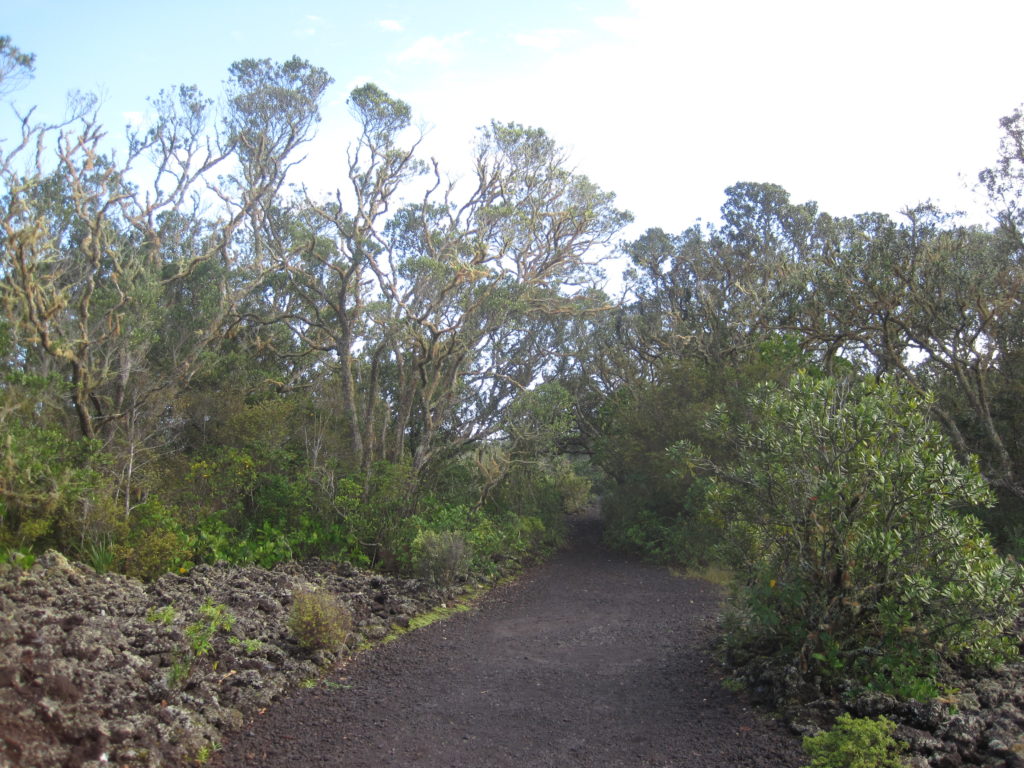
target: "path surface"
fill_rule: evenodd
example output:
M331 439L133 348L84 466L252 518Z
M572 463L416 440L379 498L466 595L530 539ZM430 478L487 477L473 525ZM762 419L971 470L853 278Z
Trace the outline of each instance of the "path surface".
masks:
M571 548L512 583L495 589L475 608L359 656L329 682L278 703L230 741L214 762L222 768L342 766L352 768L412 766L456 768L579 766L601 768L652 766L795 767L805 762L796 736L746 706L741 698L723 689L709 650L711 623L719 602L719 590L704 582L676 577L666 570L612 555L601 548L598 520L579 520Z

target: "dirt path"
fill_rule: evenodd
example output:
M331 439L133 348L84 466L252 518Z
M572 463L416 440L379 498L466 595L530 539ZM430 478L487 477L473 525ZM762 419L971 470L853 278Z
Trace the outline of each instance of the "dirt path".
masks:
M752 711L736 696L723 689L708 650L711 617L715 615L720 594L711 584L672 576L667 570L612 556L600 547L598 521L586 518L578 523L573 547L511 584L494 590L474 609L361 655L332 680L280 702L226 744L214 763L222 768L337 766L375 768L398 766L448 767L645 766L800 766L804 761L798 739L781 726Z

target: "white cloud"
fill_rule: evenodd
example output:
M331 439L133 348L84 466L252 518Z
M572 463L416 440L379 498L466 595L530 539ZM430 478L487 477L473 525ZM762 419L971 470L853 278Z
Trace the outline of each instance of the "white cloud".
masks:
M398 54L397 59L399 63L414 61L423 61L441 64L450 64L456 59L459 42L469 33L460 33L440 38L433 36L426 36L419 39L410 46Z
M378 25L383 29L390 32L400 32L404 31L404 27L401 22L393 19L383 19L378 21Z
M512 39L519 46L547 51L552 51L563 47L570 38L575 37L578 33L573 30L567 30L546 28L527 33L512 34Z

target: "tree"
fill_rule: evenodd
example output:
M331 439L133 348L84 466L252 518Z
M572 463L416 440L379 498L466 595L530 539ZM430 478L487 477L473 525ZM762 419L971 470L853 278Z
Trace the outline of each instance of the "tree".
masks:
M1006 238L1008 248L1019 253L1024 244L1024 109L1019 108L999 121L1004 133L1000 141L999 154L995 165L980 172L979 181L987 192L1001 233Z
M799 315L806 288L808 267L831 235L829 217L819 214L815 203L792 204L783 188L770 184L741 183L726 189L727 201L722 205L723 227L694 226L675 237L655 228L624 248L634 265L626 274L628 287L635 298L623 317L624 341L637 355L650 361L696 355L716 364L735 363L767 337L789 329Z
M0 97L5 97L11 92L19 87L23 81L32 75L34 68L35 56L21 51L17 46L13 45L11 38L5 35L0 37Z
M194 377L224 332L230 308L243 302L266 267L260 262L267 221L298 147L307 140L318 115L316 104L330 78L299 59L280 65L245 60L232 67L231 97L220 148L210 133L210 102L193 86L163 91L152 102L155 119L147 129L129 131L127 155L119 162L106 146L106 134L96 117L94 100L80 99L70 120L60 127L22 121L20 141L0 156L4 203L0 224L0 270L6 278L0 288L0 304L27 367L64 377L79 436L88 441L100 440L114 459L112 466L127 513L134 503L134 476L141 463L170 444L176 420L167 418L176 394ZM240 171L223 184L211 178L214 168L234 158Z
M349 193L337 192L329 202L306 201L293 217L293 227L276 249L279 306L252 321L285 324L339 385L353 456L365 476L377 460L410 461L415 473L501 431L503 409L536 380L553 358L551 341L562 318L572 315L580 301L564 293L564 287L588 279L588 253L611 238L629 217L613 207L613 196L565 168L564 154L542 130L495 124L482 131L475 158L476 175L464 201L457 201L455 183L443 183L438 164L427 165L415 158L417 143L400 143L412 120L409 106L369 83L353 91L349 102L362 130L349 155ZM432 171L433 181L421 201L393 209L394 199L409 182Z
M722 522L735 571L748 575L738 593L731 640L735 647L797 665L808 680L819 674L826 682L846 677L911 696L928 688L940 659L963 658L984 664L1001 660L1016 651L1008 632L1020 607L1024 569L997 556L977 519L960 511L964 507L991 504L992 497L976 464L959 462L947 441L927 417L930 400L892 377L849 382L799 374L784 388L765 386L752 397L753 421L735 422L722 410L713 423L714 434L730 439L736 460L726 464L710 463L691 447L680 446L677 453L709 473L708 513Z

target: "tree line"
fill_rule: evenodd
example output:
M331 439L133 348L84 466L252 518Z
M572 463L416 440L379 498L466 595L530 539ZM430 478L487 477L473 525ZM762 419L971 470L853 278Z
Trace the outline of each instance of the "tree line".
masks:
M552 375L574 317L603 308L605 299L592 293L595 248L609 243L630 217L615 207L614 197L567 167L565 153L543 130L496 122L480 130L472 157L473 176L456 186L436 161L420 158L410 107L370 83L353 90L347 102L360 134L347 153L344 185L323 198L288 184L320 119L319 106L332 78L322 69L296 57L288 61L244 60L231 65L223 98L216 102L189 85L166 90L150 100L151 124L129 132L119 157L88 96L73 101L71 118L55 126L20 115L20 133L2 146L2 294L4 463L0 526L7 547L59 546L142 575L219 556L273 559L298 554L332 554L391 565L408 561L414 515L466 518L452 523L477 531L477 552L499 553L505 545L482 540L496 536L515 549L558 534L558 513L584 498L587 481L554 449L569 425L568 396ZM33 61L4 40L5 78L29 73Z
M1024 532L1024 441L1020 440L1024 218L1024 113L1007 115L994 164L978 176L994 216L990 226L969 225L927 203L890 215L833 216L769 183L739 183L727 189L721 220L673 234L653 228L632 242L615 243L630 218L608 193L569 166L565 152L541 129L496 121L478 131L469 177L453 182L438 160L422 156L410 106L369 83L352 91L347 102L359 134L345 154L343 181L327 196L290 184L319 123L330 74L302 59L236 61L217 101L186 85L162 91L150 101L151 121L114 143L99 122L95 100L80 95L59 125L19 112L19 131L0 143L0 460L0 543L15 560L52 545L95 565L144 577L221 559L270 565L292 557L332 557L449 578L494 567L559 541L563 515L601 493L610 543L665 562L727 566L750 577L736 587L734 653L773 653L825 688L853 674L863 683L906 694L931 693L941 665L955 658L990 664L1013 653L1007 632L1019 609ZM0 94L13 106L18 80L31 75L33 58L0 37ZM614 302L600 288L599 256L614 244L629 258L624 298Z

